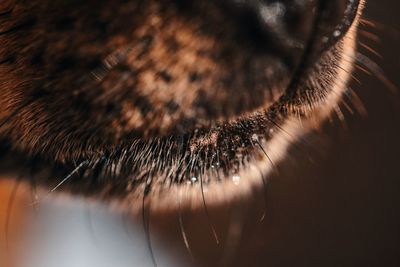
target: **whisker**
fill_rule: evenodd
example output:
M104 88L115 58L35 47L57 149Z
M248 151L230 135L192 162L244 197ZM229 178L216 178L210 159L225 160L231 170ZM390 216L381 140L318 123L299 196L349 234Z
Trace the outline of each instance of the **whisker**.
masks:
M50 194L54 192L59 188L74 175L83 167L90 163L88 162L90 161L86 160L82 162L73 170L64 178L54 187L49 191L47 193L42 199L42 200L47 198ZM36 197L35 196L35 201L30 204L30 205L34 206L37 205L40 200L41 199L36 199Z
M377 43L381 43L381 40L379 36L373 33L369 32L365 30L359 30L360 35L361 35Z
M398 88L393 82L389 80L382 69L373 61L368 57L358 52L357 54L356 52L355 60L370 70L392 93L398 93Z
M211 220L211 219L207 206L204 194L203 182L203 178L201 174L199 178L200 182L200 186L201 190L202 201L206 216L208 221L213 235L217 245L219 245L219 239L214 226Z
M55 191L60 187L75 174L84 166L88 164L89 162L90 161L86 160L82 162L71 172L63 179L53 188L50 191L51 193Z
M394 27L393 26L384 24L373 19L367 18L369 19L364 18L359 20L361 22L363 26L367 26L373 29L375 29L381 31L393 31L397 33L398 35L399 31L399 30Z
M354 111L350 106L345 100L343 97L340 101L341 101L341 103L346 109L349 113L353 115L354 113Z
M180 190L180 192L177 197L178 197L178 217L179 225L183 241L185 245L186 249L189 254L191 259L194 263L194 258L186 233L185 228L183 222L182 210L181 205L181 196L182 192Z
M252 139L252 141L256 143L271 164L272 168L277 171L276 165L275 165L270 157L267 153L264 148L259 141L257 136L253 136Z
M372 73L368 70L358 64L354 64L354 67L368 75L372 76Z
M266 182L263 173L260 171L261 180L263 185L264 203L264 211L262 215L261 216L260 221L261 223L264 219L266 215L266 211L267 195L267 180ZM264 149L259 141L257 136L253 136L252 139L262 151L267 158L271 164L273 169L277 171L277 169L273 163L271 159Z
M356 93L351 87L348 87L347 94L345 94L354 106L359 114L364 117L366 117L368 114L367 109L366 109L364 104L360 98Z
M367 50L379 58L382 59L383 57L380 53L368 45L363 43L364 42L359 41L358 43L359 45Z
M294 142L293 145L297 147L298 149L302 151L307 152L304 148L299 145L300 144L304 144L307 146L311 145L310 144L308 141L303 138L296 136L285 129L278 123L272 119L268 119L269 123L270 122L281 131L287 135L289 137L297 141L300 141L298 145L298 142Z
M156 267L157 267L157 265L154 254L151 240L150 231L150 212L151 206L150 208L150 203L149 201L147 205L148 211L147 213L146 210L145 200L148 195L150 191L150 183L147 183L143 193L142 204L142 220L144 231L146 237L148 248L149 253L153 264Z
M365 18L361 18L359 19L360 23L361 24L365 26L369 26L373 28L376 28L377 27L375 22L370 19Z
M347 129L348 128L346 122L345 117L339 105L337 104L338 105L334 105L333 110L334 108L335 113L337 116L343 127L343 128Z
M267 195L268 195L267 192L268 190L267 186L267 182L264 177L264 175L260 172L262 184L263 184L264 203L264 210L259 220L259 222L263 222L264 218L265 220L266 214L266 208L268 200Z

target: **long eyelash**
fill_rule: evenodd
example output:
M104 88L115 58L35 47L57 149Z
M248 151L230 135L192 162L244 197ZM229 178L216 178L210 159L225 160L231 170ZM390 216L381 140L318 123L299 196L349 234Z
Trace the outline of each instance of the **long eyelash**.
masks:
M86 160L81 163L74 169L65 177L54 187L51 189L49 193L53 193L54 192L60 187L74 175L78 173L80 169L84 168L85 165L89 164L89 161Z
M258 139L258 137L253 139L253 140L261 150L268 160L275 171L277 168L275 164L274 164L271 158L267 153L263 146L261 144Z
M359 45L367 50L376 56L381 59L383 59L382 55L377 51L371 47L366 44L365 44L361 41L358 42Z
M152 245L150 233L150 214L151 210L150 205L151 201L148 201L147 205L146 204L146 198L149 192L150 189L147 185L146 187L143 194L142 201L142 220L144 232L147 241L148 249L150 256L151 259L154 266L157 267L157 263L155 257ZM147 207L147 211L146 212L146 207Z
M399 88L392 82L389 80L383 70L373 61L368 57L359 52L356 53L356 61L364 66L375 75L375 77L379 79L392 93L397 93Z
M178 155L183 155L178 165L174 163L174 159L167 162L169 155L172 155L172 148L165 152L164 149L169 143L173 147L173 142L159 139L155 139L146 144L138 142L132 150L117 149L113 152L105 152L104 155L98 155L93 158L83 160L88 162L81 168L85 169L83 177L88 177L92 175L92 181L97 177L119 177L117 176L133 173L140 173L131 183L141 183L145 181L150 189L154 179L146 180L158 174L162 175L165 180L172 179L181 184L193 175L200 177L204 206L207 211L207 207L204 199L203 184L210 181L203 181L204 177L204 170L209 169L208 166L213 164L209 162L207 155L208 151L212 151L216 152L218 162L222 162L224 166L224 171L237 169L242 160L236 154L231 158L223 157L221 161L219 158L220 152L227 153L230 148L238 150L233 140L225 140L222 145L226 147L217 149L206 147L201 148L206 154L204 166L199 166L198 157L204 160L203 156L199 156L200 152L194 155L187 148L195 137L189 135L184 143L182 142L185 152ZM55 190L71 178L75 171L73 170L71 174L66 176L52 191ZM251 143L251 138L246 135L242 137L241 143L247 142ZM133 154L135 158L124 159L120 154ZM274 165L265 150L261 149L273 166ZM113 166L126 166L124 171ZM276 125L280 124L273 119L270 119ZM216 170L217 176L219 176L221 170ZM171 170L166 175L165 173L168 168ZM248 155L246 151L244 157ZM216 240L218 244L218 238ZM135 152L140 151L140 153Z
M264 175L260 171L260 175L263 187L264 201L264 210L259 220L261 222L263 221L266 215L266 211L267 195L267 182L265 179ZM262 151L267 158L272 167L274 171L278 171L277 167L274 165L271 159L259 141L258 138L258 137L253 140Z
M41 201L42 201L48 197L58 189L76 174L83 168L89 164L89 162L90 161L86 160L82 162L69 173L56 185L52 188L40 199L35 197L33 201L32 201L30 205L32 206L36 206Z
M350 101L352 103L359 114L365 117L367 116L367 110L363 102L356 92L351 88L349 87L345 95Z
M185 247L193 263L195 260L190 246L186 232L183 221L182 209L181 204L181 197L182 191L179 191L181 192L177 195L178 207L178 219L180 230Z
M71 180L72 176L76 175L80 178L91 178L84 181L89 180L88 185L98 183L97 186L104 182L104 177L112 178L119 177L130 179L131 185L144 185L145 189L143 194L147 195L153 184L161 182L151 178L158 175L162 177L167 186L173 183L183 183L190 180L190 177L194 176L200 178L200 184L203 203L207 218L209 216L204 194L203 186L208 185L211 178L217 176L216 181L221 180L219 175L239 168L246 157L251 157L247 151L243 152L244 156L241 158L236 154L239 150L236 146L235 141L231 136L227 136L222 143L223 148L217 148L206 146L201 147L196 153L189 149L190 143L196 138L195 133L184 137L185 141L155 139L151 140L147 143L138 141L134 141L131 145L131 149L122 149L118 148L114 149L94 155L78 157L77 162L82 161L82 163L68 174L50 191L56 191L58 188ZM104 67L93 73L99 83L102 79L107 71L124 59L124 50L109 56L103 63ZM276 169L275 165L260 142L257 140L257 145L262 152L271 164L274 170ZM214 162L214 153L218 163L223 163L223 168L209 168ZM278 120L273 117L268 121L281 131L280 125ZM251 137L244 135L240 141L241 143L252 142ZM220 158L220 154L231 152L230 149L234 150L235 155L230 157L224 156ZM217 243L219 243L218 237L209 217L209 219L212 231ZM214 171L216 175L204 175L207 170ZM9 118L6 118L5 122L1 122L0 128L8 123ZM9 30L13 31L18 25L13 28L2 32L1 31L0 35L7 33ZM119 189L125 190L129 185L121 185ZM125 177L134 174L138 173L137 177ZM337 111L339 117L341 112L339 107ZM182 149L176 149L176 146L182 146ZM116 179L110 179L112 184ZM121 179L121 184L126 181ZM79 173L82 168L83 174ZM302 119L300 113L298 118ZM247 129L243 127L244 133ZM174 154L179 154L175 158ZM95 180L100 177L100 181ZM14 113L18 114L19 110ZM208 153L213 154L211 157ZM302 99L300 101L307 102ZM311 98L308 102L312 102ZM199 163L203 161L203 165Z
M208 221L213 235L215 240L216 244L219 245L219 238L216 231L214 226L211 220L211 219L207 206L204 194L203 181L203 177L201 174L199 178L200 182L201 194L203 206Z
M358 68L360 68L369 75L373 74L375 77L383 83L385 87L389 89L392 93L396 93L399 91L399 87L390 80L387 76L384 71L379 65L366 55L358 51L357 50L354 60L356 64L354 65ZM377 43L381 43L380 37L376 34L367 30L378 30L382 33L388 27L376 21L370 19L364 18L360 18L360 25L364 26L367 29L359 29L360 34L365 37ZM383 56L372 47L364 43L360 40L358 40L359 46L363 48L368 52L382 60ZM366 69L362 68L363 65Z

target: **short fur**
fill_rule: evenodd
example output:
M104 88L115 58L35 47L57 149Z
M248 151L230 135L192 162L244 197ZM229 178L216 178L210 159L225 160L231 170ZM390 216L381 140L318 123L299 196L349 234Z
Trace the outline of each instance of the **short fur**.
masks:
M316 13L308 14L312 6L296 6L295 2L286 5L286 13L298 18L301 23L294 24L278 16L275 22L262 15L268 10L280 11L266 0L264 7L257 1L246 1L242 4L231 1L93 1L46 1L18 0L6 6L0 17L0 134L9 158L21 153L25 160L46 174L40 176L39 182L58 189L59 181L54 178L60 175L67 177L70 190L102 198L137 199L142 195L159 195L171 187L182 188L185 183L211 186L236 175L256 177L267 174L267 170L261 169L258 175L249 169L271 160L267 153L279 155L273 158L276 162L280 160L286 148L293 140L289 140L273 151L267 151L263 148L279 140L284 125L295 124L295 139L303 132L293 120L300 118L307 124L318 125L331 111L344 91L351 67L352 56L357 22L363 2L354 1L346 6L347 1L310 1L310 5L315 5ZM338 3L341 9L331 3Z

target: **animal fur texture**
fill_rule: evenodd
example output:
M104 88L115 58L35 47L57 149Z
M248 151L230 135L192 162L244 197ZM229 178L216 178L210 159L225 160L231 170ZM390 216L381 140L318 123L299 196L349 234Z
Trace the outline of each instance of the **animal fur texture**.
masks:
M183 205L197 207L206 193L214 204L252 191L285 156L287 148L304 134L319 126L336 107L346 89L354 59L357 26L364 2L356 0L318 1L184 1L135 1L18 0L3 2L0 9L0 135L4 157L17 166L24 162L24 177L48 191L66 191L118 203L137 211L143 197L154 208L173 208L176 203L175 196L181 195Z

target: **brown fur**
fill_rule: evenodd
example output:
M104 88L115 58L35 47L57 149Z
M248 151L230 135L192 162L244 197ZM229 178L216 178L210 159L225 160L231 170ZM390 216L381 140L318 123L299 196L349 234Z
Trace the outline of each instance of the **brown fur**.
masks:
M210 120L235 116L262 106L266 107L288 83L288 70L269 52L259 51L241 35L246 34L234 29L240 27L216 5L210 4L189 8L197 11L191 17L174 5L155 1L146 3L138 1L84 1L78 9L73 1L18 1L11 14L2 18L1 37L2 46L0 53L3 63L1 67L1 117L13 116L15 111L20 115L12 119L3 128L2 135L11 136L13 143L26 150L33 151L67 142L74 147L68 150L86 149L86 144L97 147L114 145L127 135L144 137L175 132L181 133L200 125L208 125ZM205 19L205 15L205 11L212 13Z
M122 1L49 1L18 0L6 6L0 18L0 137L12 147L13 153L29 154L28 159L39 157L54 167L58 173L83 163L81 176L88 177L87 187L78 183L78 191L111 191L118 195L140 184L145 193L149 184L182 183L194 175L206 175L217 160L219 169L205 181L220 180L219 174L229 175L260 156L262 151L254 151L255 139L264 143L274 138L271 129L277 129L287 119L293 116L305 117L318 116L312 112L329 97L341 68L332 62L340 62L345 48L342 39L356 16L357 7L348 14L347 21L337 24L343 17L329 11L338 8L325 1L317 4L317 13L308 14L309 5L298 11L294 2L287 11L294 16L305 13L299 20L301 24L290 24L290 28L274 33L269 21L260 22L259 7L248 1L248 5L234 5L229 1ZM333 30L340 30L340 35L333 35Z

